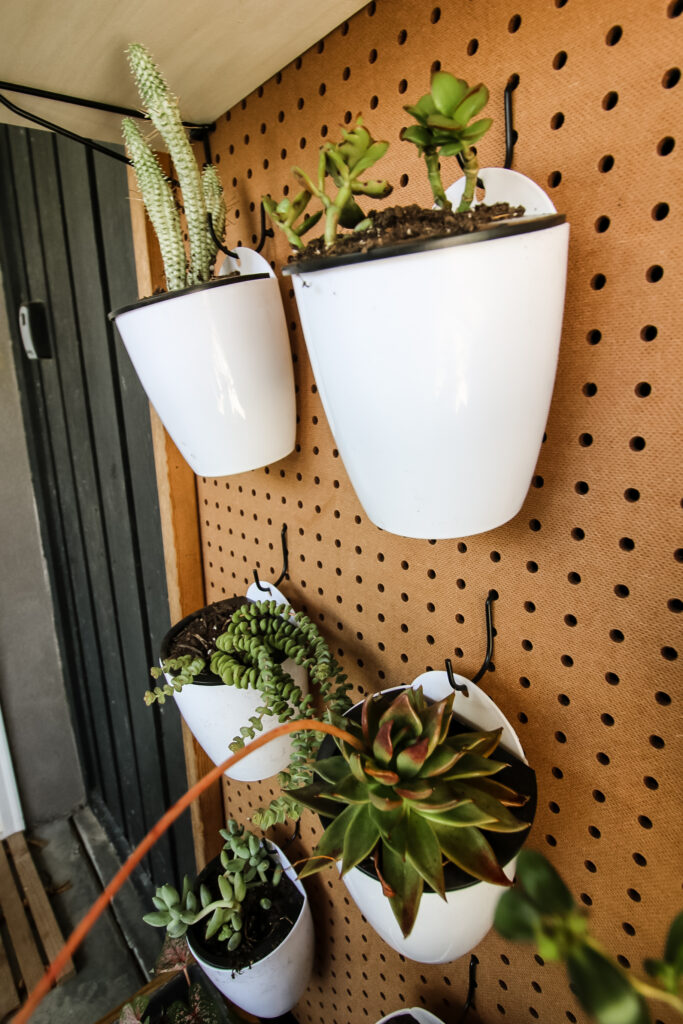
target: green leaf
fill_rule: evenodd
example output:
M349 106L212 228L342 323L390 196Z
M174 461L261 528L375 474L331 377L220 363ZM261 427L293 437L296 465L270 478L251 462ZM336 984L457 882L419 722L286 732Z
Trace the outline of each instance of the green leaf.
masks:
M477 781L477 789L498 800L506 807L522 807L527 803L529 798L506 786L493 779L487 778L482 778Z
M154 927L166 927L170 921L170 917L168 911L154 911L143 916L143 921L148 924Z
M504 938L514 941L533 941L536 937L537 931L540 927L541 918L538 912L519 889L510 889L503 893L497 905L494 918L494 926Z
M445 899L445 887L440 844L435 831L426 819L415 813L409 813L407 826L406 855L408 860L430 886Z
M389 810L382 811L371 803L369 808L371 818L377 827L382 839L386 839L390 837L392 832L398 825L402 819L405 813L403 802L399 807Z
M600 1024L649 1024L650 1016L645 1002L632 986L626 975L609 959L590 947L582 944L569 953L567 966L571 984L576 995L583 1008Z
M339 810L338 803L329 798L329 785L324 783L311 783L310 785L287 791L287 795L325 817L336 817Z
M365 764L365 773L373 779L384 785L392 786L400 781L399 775L391 769L374 765L373 762L368 759Z
M436 111L436 106L430 91L422 97L420 99L414 107L410 108L410 113L414 110L421 116L426 117Z
M435 750L426 760L419 774L421 778L429 778L443 774L453 767L462 756L462 752L454 750L446 745L442 745Z
M459 79L447 72L438 71L433 74L431 81L431 94L437 111L444 115L450 115L461 102L468 90L468 85L466 81Z
M450 828L435 823L434 829L444 855L464 871L481 880L508 887L513 884L503 872L489 843L476 827Z
M390 906L404 937L409 935L414 925L423 891L423 882L422 878L412 865L404 860L390 848L385 845L382 851L382 864L381 869L384 880L390 887L395 895L389 897Z
M457 109L453 112L453 118L460 123L463 127L475 116L481 111L488 101L489 95L487 87L482 84L472 89L459 105Z
M439 824L454 828L475 826L482 827L490 827L490 823L495 823L495 819L479 808L472 801L464 800L459 802L451 809L440 810L436 809L432 810L427 806L420 806L420 810L432 824Z
M352 804L357 804L368 803L369 799L368 787L357 781L353 776L349 775L345 781L340 785L334 787L330 794L331 799L346 802Z
M427 124L429 128L436 128L448 132L458 132L462 127L461 123L456 121L451 117L446 117L439 113L431 114L427 119Z
M342 875L362 861L373 851L380 837L379 830L373 821L367 804L355 807L355 814L346 831L343 848Z
M530 826L526 823L521 822L504 806L496 799L488 794L484 787L480 787L481 781L488 784L488 780L475 780L470 784L463 782L453 786L453 792L458 794L462 799L470 799L484 812L490 816L495 821L486 827L492 831L503 832L512 832L521 831Z
M681 912L674 919L670 927L666 941L664 957L667 963L671 964L675 969L678 975L683 974L683 912Z
M428 129L420 125L412 125L402 129L400 136L402 140L411 142L422 149L430 145L432 141L432 136Z
M319 775L326 781L336 784L339 784L350 775L349 767L343 757L336 755L334 756L316 761L314 768L315 773Z
M466 141L471 145L480 140L489 129L493 122L491 118L483 118L461 130L460 134L460 138Z
M536 907L544 914L566 914L574 908L574 900L569 890L556 870L541 853L531 850L521 850L517 861L516 872L517 880L522 889Z
M344 843L347 830L350 827L357 810L357 806L347 806L328 826L313 852L312 856L298 873L299 879L315 873L341 857L344 847Z
M402 778L407 779L413 778L418 775L425 763L429 746L429 738L425 736L421 738L412 745L404 747L398 754L396 758L396 764L399 772Z
M445 778L450 780L455 779L478 778L493 775L507 766L506 762L495 761L488 757L482 757L466 751L457 763L452 772L448 773Z
M372 747L373 758L381 765L386 766L390 764L393 753L393 744L391 735L394 723L392 719L385 721L382 718L382 722L375 736Z

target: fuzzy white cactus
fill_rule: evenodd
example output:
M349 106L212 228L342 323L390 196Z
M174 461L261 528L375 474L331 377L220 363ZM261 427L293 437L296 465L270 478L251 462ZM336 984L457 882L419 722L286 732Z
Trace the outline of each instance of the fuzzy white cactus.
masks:
M221 240L225 225L225 207L216 169L212 167L207 176L208 186L204 184L180 115L177 98L171 93L158 67L145 47L138 43L131 43L127 49L126 54L146 114L163 139L168 149L180 187L188 232L190 253L189 267L184 259L184 250L179 217L171 218L169 211L169 198L175 209L175 200L169 183L163 174L157 160L140 133L130 121L124 122L124 136L145 203L159 238L169 291L210 280L217 248L207 229L207 204L205 193L211 197L209 207L217 237ZM186 269L180 284L178 250L179 243L183 251L183 259Z

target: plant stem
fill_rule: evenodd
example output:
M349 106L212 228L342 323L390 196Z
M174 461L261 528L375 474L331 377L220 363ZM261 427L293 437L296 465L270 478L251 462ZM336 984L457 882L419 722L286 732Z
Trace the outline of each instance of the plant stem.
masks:
M256 739L215 767L189 789L162 817L141 841L106 887L78 925L29 995L26 1001L13 1019L13 1024L27 1024L38 1005L49 991L68 961L130 875L156 842L190 805L213 783L219 780L225 771L256 750L273 740L291 733L310 730L326 733L341 739L358 750L363 750L362 742L341 728L330 723L307 720L295 720L283 724Z
M645 998L663 1002L675 1009L678 1013L683 1015L683 1000L676 995L653 985L636 977L631 977L630 980L633 987L637 992Z
M448 211L452 209L452 203L447 199L442 182L440 172L439 156L437 150L432 151L426 150L424 154L428 172L428 178L436 204L441 208Z
M465 177L465 186L460 204L456 212L465 212L469 210L474 196L475 189L478 171L478 161L474 149L471 147L463 152L463 166Z

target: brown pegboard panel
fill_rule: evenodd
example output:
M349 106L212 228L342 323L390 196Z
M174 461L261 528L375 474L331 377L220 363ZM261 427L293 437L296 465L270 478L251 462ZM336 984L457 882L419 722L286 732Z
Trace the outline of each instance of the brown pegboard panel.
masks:
M294 188L288 169L298 161L312 170L319 143L361 112L375 136L393 142L380 170L397 186L390 202L430 202L425 172L412 147L397 140L406 119L401 107L426 91L432 62L491 88L494 127L480 147L481 164L501 164L503 156L502 90L512 73L521 78L513 99L518 140L514 166L546 187L571 224L570 264L564 335L547 436L524 508L512 523L482 536L434 542L408 540L384 533L368 522L350 486L319 403L289 283L282 283L295 361L299 419L297 450L291 457L264 470L226 479L197 481L208 600L245 589L255 567L265 579L279 573L281 523L288 522L291 578L282 588L319 623L361 694L406 681L450 655L464 675L479 668L485 647L483 601L490 588L497 590L495 662L482 684L515 724L539 779L540 803L530 844L549 853L579 899L592 910L595 931L626 968L661 950L666 923L680 904L680 667L683 554L681 534L681 309L675 281L681 255L680 71L682 8L680 1L466 0L435 5L425 0L380 0L370 5L225 115L211 140L229 197L229 242L251 244L257 239L259 195ZM373 1021L402 1003L422 1005L455 1022L467 988L467 960L432 968L405 961L379 942L332 873L310 882L319 941L316 974L296 1014L303 1024ZM480 946L477 1003L481 1020L583 1021L560 969L491 935ZM245 814L270 787L228 785L231 813ZM277 267L287 258L285 240L269 240L265 253ZM313 845L312 823L305 819L301 850Z

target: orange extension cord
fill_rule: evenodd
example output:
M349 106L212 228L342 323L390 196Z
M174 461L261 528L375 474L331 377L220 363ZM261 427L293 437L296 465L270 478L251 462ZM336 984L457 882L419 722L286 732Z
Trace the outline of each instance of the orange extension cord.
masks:
M26 1002L13 1019L14 1024L27 1024L31 1015L51 988L63 968L131 873L159 838L203 791L220 778L224 771L237 763L253 751L265 745L272 740L289 733L307 730L316 730L340 738L360 750L362 745L357 739L335 725L309 720L286 722L256 739L218 765L197 782L168 810L134 850L76 928L48 968L40 981L31 992Z

